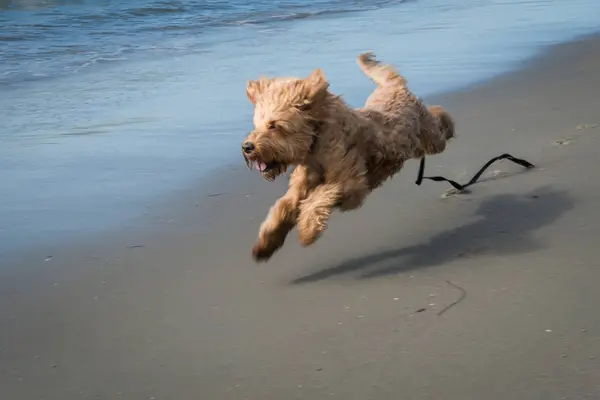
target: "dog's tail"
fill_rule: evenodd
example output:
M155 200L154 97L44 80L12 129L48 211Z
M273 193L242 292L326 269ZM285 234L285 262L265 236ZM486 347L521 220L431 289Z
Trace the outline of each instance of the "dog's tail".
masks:
M427 107L429 112L435 117L441 134L446 141L455 137L455 124L454 120L450 114L441 106L437 105L431 105Z
M364 73L379 86L383 86L392 84L397 85L405 86L407 82L405 78L398 73L393 66L389 65L383 64L376 60L374 53L370 52L359 54L358 63Z

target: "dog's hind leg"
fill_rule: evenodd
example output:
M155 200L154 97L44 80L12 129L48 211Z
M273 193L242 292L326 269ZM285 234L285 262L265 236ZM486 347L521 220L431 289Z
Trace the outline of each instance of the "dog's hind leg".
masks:
M455 124L454 120L450 114L442 106L436 105L431 105L426 108L433 116L435 119L439 130L442 136L446 141L455 137Z
M339 202L342 196L342 191L339 184L323 184L316 187L300 205L300 213L298 219L298 226L300 241L303 246L307 246L313 244L327 228L327 224L332 211Z
M448 112L442 106L427 106L421 105L419 137L424 152L429 155L438 154L445 150L448 140L452 139L455 135L455 128L454 121Z
M393 66L379 63L376 59L374 54L370 52L362 53L358 58L358 63L365 75L375 82L379 86L383 86L391 84L398 84L404 86L406 82L405 78L398 73Z

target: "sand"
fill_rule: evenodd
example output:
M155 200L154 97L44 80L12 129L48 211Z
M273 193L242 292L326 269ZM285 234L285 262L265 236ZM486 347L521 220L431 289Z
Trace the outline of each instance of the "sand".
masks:
M428 174L440 174L465 182L488 158L506 151L535 163L538 168L527 172L507 162L496 165L469 194L443 198L447 185L425 181L421 187L414 185L418 162L409 163L404 172L375 193L360 211L334 216L327 234L312 248L301 249L294 234L268 264L253 264L249 253L260 221L287 183L283 180L270 185L240 165L217 172L213 184L181 193L155 209L135 230L83 241L59 248L36 249L6 259L0 274L0 398L9 400L124 399L332 399L600 399L600 256L600 219L595 208L600 199L597 149L600 145L600 37L590 37L556 47L517 71L469 89L427 100L445 105L457 119L459 136L443 155L428 159Z

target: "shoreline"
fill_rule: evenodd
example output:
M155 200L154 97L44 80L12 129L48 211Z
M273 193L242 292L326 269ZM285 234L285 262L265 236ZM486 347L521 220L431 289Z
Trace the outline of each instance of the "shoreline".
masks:
M241 158L236 171L224 166L208 186L187 189L149 209L150 216L128 230L49 249L35 249L0 268L0 336L0 388L10 400L85 398L166 399L363 399L458 399L482 398L493 400L515 399L600 397L600 320L595 309L599 299L600 266L596 251L600 228L595 217L600 188L584 174L595 171L599 131L600 35L553 47L526 68L462 91L431 98L448 109L457 119L458 135L445 152L428 160L427 175L442 174L463 183L488 159L506 151L538 166L527 173L507 162L494 165L497 176L474 185L472 194L441 198L448 186L430 181L414 186L419 162L411 162L392 180L373 193L359 211L333 215L328 231L312 248L300 248L294 231L268 264L253 264L249 253L260 224L272 202L285 191L286 179L268 183L246 169ZM443 312L461 296L460 287L467 293L459 304Z

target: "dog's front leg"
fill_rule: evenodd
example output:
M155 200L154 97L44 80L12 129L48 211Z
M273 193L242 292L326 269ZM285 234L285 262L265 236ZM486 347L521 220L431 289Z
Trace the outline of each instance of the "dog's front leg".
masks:
M257 261L266 261L283 245L286 237L296 224L298 218L300 201L306 197L312 176L304 166L298 166L291 175L289 188L285 195L278 200L271 208L267 217L261 225L259 232L258 239L252 250L253 257Z
M339 184L322 184L315 188L300 205L300 213L298 219L298 226L300 241L303 246L309 246L315 242L327 227L328 220L334 207L338 204L342 196L342 191Z
M298 213L298 209L294 194L289 192L278 200L271 208L267 217L260 227L258 240L252 250L253 257L257 261L266 261L272 256L274 252L282 246L288 233L295 225Z

